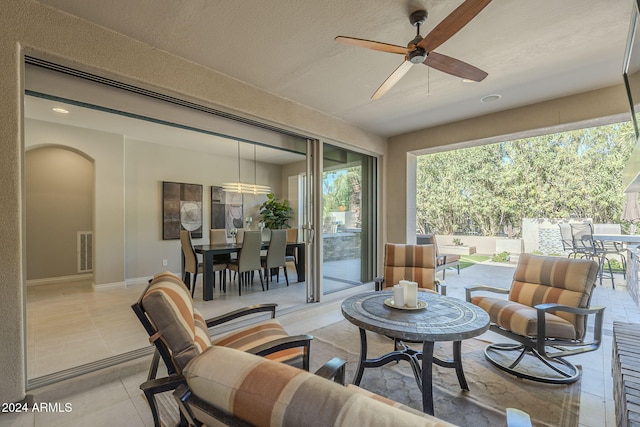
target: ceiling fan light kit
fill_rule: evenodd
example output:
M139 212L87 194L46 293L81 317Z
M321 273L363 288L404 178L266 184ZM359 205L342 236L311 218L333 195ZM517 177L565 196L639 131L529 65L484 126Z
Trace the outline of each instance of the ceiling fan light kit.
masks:
M373 95L371 99L378 99L394 86L408 71L410 66L422 63L427 66L463 79L478 82L486 78L488 74L484 71L457 59L433 51L449 39L467 24L489 4L492 0L466 0L443 20L428 34L423 38L420 34L420 28L426 20L428 13L424 10L416 10L410 14L409 19L411 25L417 28L417 36L404 47L375 41L342 36L334 38L337 42L389 53L402 54L406 57L403 62L382 84Z

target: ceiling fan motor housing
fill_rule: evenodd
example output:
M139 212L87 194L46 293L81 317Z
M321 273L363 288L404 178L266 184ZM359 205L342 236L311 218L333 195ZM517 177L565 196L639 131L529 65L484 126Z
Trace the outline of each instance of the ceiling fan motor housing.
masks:
M411 63L415 64L419 64L423 62L427 58L427 54L425 50L419 47L408 53L408 59Z

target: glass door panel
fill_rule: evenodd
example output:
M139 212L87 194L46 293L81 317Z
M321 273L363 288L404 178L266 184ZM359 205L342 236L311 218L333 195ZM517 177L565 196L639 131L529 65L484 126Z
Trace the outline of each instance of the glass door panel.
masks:
M375 263L375 232L377 221L375 214L376 196L376 158L330 145L323 144L322 196L322 223L318 225L318 232L322 239L323 249L323 294L330 293L360 285L373 279Z

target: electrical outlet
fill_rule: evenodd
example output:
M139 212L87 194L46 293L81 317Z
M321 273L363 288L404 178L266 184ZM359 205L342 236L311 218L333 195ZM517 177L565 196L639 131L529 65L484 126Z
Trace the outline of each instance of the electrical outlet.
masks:
M166 267L167 265L168 267L168 261L167 259L163 259L162 262L162 266Z

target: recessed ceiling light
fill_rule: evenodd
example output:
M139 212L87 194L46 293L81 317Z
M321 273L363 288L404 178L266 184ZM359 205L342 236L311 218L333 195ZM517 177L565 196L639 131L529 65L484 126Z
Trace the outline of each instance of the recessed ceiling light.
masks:
M68 114L69 112L69 111L63 108L59 107L53 107L52 110L57 113L64 114Z
M465 83L478 83L474 80L468 79L462 79L462 82Z
M500 99L501 99L501 95L497 94L491 94L493 95L488 95L482 98L481 101L482 102L484 103L496 101Z

